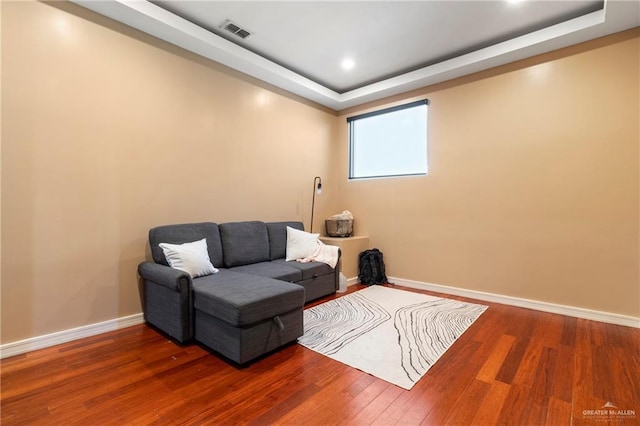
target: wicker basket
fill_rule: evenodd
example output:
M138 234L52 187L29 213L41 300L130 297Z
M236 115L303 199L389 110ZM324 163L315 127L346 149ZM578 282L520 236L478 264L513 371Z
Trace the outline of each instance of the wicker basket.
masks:
M331 237L350 237L353 232L353 219L345 220L325 219L325 226L327 235Z

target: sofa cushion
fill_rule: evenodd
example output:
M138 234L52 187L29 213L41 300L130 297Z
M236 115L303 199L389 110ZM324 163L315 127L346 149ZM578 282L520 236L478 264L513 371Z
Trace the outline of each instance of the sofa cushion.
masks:
M302 276L302 280L310 279L318 276L330 274L334 274L335 270L328 265L324 263L318 262L311 262L305 263L294 261L287 261L284 259L280 259L270 262L274 264L278 264L286 266L290 268L295 268L301 271ZM295 281L298 282L299 280Z
M221 239L224 255L224 263L226 267L233 267L261 262L269 260L269 241L266 223L256 221L225 223L219 225Z
M162 250L159 245L160 243L179 244L187 243L197 241L206 238L207 250L211 261L214 267L218 267L223 265L222 247L218 225L210 222L198 223L180 224L161 226L153 228L149 231L149 242L153 260L157 263L170 266Z
M301 270L282 263L278 263L271 261L263 262L235 267L231 268L232 271L250 274L284 281L295 282L302 280L303 276Z
M305 294L304 288L298 285L263 277L240 273L222 269L219 273L194 279L193 283L195 308L231 325L236 326L247 326L296 309L303 309Z
M286 254L287 236L287 232L286 228L289 227L303 231L304 227L302 222L289 221L287 222L272 222L266 224L268 232L270 249L270 260L285 258Z

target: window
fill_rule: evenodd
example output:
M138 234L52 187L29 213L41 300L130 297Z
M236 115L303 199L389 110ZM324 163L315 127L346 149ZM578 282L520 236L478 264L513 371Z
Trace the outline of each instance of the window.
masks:
M347 118L349 129L350 159L349 174L350 179L413 175L425 175L427 171L427 117L428 99L406 104Z

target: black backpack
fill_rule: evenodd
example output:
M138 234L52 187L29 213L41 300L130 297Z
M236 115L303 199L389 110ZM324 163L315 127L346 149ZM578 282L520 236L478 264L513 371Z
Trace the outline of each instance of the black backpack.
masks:
M366 285L387 283L388 281L385 270L382 252L376 248L364 251L359 254L359 273L358 278L360 283Z

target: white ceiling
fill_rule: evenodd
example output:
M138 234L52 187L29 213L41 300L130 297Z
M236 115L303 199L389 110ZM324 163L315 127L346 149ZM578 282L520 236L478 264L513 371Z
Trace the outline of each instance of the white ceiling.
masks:
M552 1L548 0L400 1L218 1L73 0L78 4L237 70L336 110L414 89L627 29L640 26L640 0L592 0ZM252 34L244 40L220 28L229 19ZM352 58L356 65L350 70L342 69L341 62L346 58Z
M506 1L480 2L476 1L350 2L212 2L155 1L154 3L284 66L338 92L344 92L433 63L500 42L545 26L549 21L553 24L603 8L603 1L555 1L510 3ZM219 28L227 18L248 29L254 34L243 40ZM347 73L340 65L343 57L352 57L359 65Z

